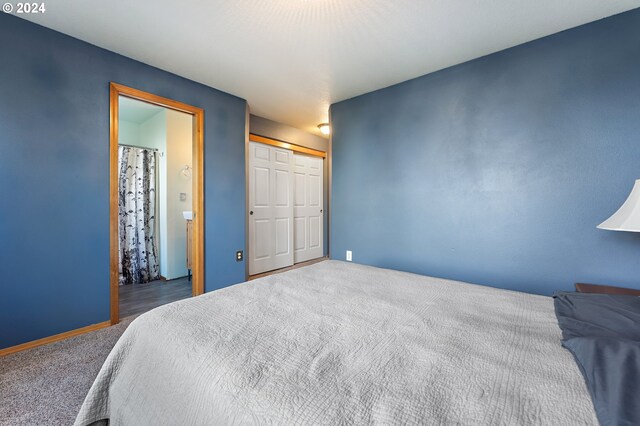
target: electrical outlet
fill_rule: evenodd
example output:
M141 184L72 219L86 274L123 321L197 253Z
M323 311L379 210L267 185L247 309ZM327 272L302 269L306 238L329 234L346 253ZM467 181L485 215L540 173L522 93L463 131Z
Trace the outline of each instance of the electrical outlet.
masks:
M240 250L236 252L236 261L239 262L243 260L243 252L244 251Z
M352 252L351 250L347 250L346 253L346 261L352 261Z

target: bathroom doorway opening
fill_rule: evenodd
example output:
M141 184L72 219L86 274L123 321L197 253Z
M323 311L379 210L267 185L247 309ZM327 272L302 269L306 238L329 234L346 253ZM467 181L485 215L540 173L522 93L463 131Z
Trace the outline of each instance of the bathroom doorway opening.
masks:
M120 318L139 314L164 304L203 293L203 235L202 152L203 110L112 82L111 86L110 197L110 222L111 266L110 277L111 323L116 325Z

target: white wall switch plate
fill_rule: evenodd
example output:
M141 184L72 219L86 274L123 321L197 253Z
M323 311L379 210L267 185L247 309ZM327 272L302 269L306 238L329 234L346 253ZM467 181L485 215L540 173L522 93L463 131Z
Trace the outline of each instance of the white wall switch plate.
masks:
M347 250L346 253L346 261L352 261L352 252L351 250Z

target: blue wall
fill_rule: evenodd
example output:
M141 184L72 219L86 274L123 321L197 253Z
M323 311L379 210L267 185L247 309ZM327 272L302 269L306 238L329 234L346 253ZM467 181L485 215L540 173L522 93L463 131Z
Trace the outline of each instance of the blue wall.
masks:
M612 214L626 198L640 172L640 9L573 29L333 105L332 109L333 163L331 255L344 260L345 250L351 249L356 262L535 293L551 294L554 289L570 290L575 281L605 283L640 288L640 235L599 230L595 226Z
M244 264L235 262L235 251L244 248L245 184L244 159L245 101L238 98L110 52L6 14L0 13L0 196L2 200L0 211L0 349L109 319L109 81L116 82L203 108L205 112L205 262L207 291L244 281Z

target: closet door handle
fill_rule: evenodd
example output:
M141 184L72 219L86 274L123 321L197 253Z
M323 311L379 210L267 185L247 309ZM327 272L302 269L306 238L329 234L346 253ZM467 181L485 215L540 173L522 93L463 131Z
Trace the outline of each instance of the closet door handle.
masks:
M252 214L255 212L251 211L249 213L250 215L254 215Z
M324 212L322 211L324 210L320 209L320 213Z

